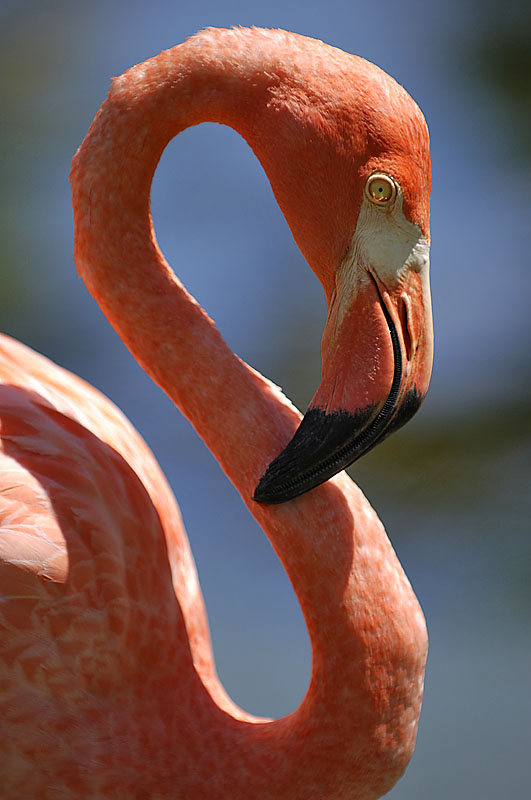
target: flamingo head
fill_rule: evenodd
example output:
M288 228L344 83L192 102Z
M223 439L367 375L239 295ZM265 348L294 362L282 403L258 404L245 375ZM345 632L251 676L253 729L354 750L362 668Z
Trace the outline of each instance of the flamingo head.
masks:
M254 500L264 503L281 503L313 489L363 455L414 416L426 393L431 373L433 342L429 283L429 196L431 176L428 132L422 113L402 87L372 64L328 47L327 60L295 72L270 89L268 112L261 121L261 135L275 146L251 143L265 167L279 203L303 254L323 285L329 308L321 344L321 383L292 440L270 464L255 490ZM276 112L271 123L271 107Z

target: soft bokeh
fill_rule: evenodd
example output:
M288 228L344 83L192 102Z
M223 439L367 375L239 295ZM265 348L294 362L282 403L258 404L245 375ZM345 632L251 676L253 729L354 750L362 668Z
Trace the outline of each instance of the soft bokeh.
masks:
M528 797L530 774L531 669L529 491L531 453L529 345L530 153L530 13L525 3L448 0L444 3L281 0L251 3L240 0L77 2L70 0L1 0L0 11L1 118L0 253L0 327L78 373L107 393L130 417L156 452L179 498L197 562L208 609L219 673L232 697L251 712L275 716L291 711L302 699L310 675L310 652L302 618L289 584L268 543L203 445L161 392L140 371L77 279L73 260L68 166L107 90L110 76L180 41L203 26L255 25L282 27L322 39L378 63L406 86L425 112L431 129L433 154L432 233L432 280L437 352L431 389L422 411L409 426L356 465L352 473L378 511L421 600L430 628L431 646L418 746L411 767L389 797L423 799ZM261 169L243 140L225 127L207 125L184 132L166 151L154 183L153 208L158 238L171 264L217 322L233 349L277 382L303 408L319 381L319 339L325 311L320 288L298 253Z

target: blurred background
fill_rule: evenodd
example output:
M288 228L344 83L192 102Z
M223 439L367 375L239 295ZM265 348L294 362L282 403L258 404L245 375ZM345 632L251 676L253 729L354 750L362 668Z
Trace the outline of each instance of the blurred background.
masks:
M389 796L393 798L524 798L529 796L531 693L531 560L529 468L531 464L530 346L531 74L531 7L525 1L448 0L444 3L281 0L174 0L82 2L67 0L0 0L0 171L0 327L98 386L124 410L155 451L178 497L194 551L210 619L218 671L231 696L248 711L274 717L294 710L304 695L310 675L310 649L302 617L288 581L264 537L195 433L137 367L77 278L72 258L72 227L68 174L71 158L108 90L109 78L206 26L254 25L289 28L375 61L407 88L425 112L432 135L432 283L436 344L432 385L424 406L413 422L350 470L381 516L424 608L432 638L417 749L406 775ZM235 351L279 384L304 409L319 382L319 341L326 310L321 290L295 246L260 167L245 144L233 131L214 124L186 131L168 147L154 181L153 212L160 245L181 278L215 320Z

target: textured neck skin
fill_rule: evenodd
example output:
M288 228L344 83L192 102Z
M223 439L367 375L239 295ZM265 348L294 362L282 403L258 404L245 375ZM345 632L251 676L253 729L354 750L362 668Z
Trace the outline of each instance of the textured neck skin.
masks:
M208 694L194 678L193 727L184 741L182 731L190 726L190 700L183 706L176 676L172 711L165 733L163 769L157 778L145 772L160 797L226 797L376 798L389 789L402 773L413 749L421 700L427 640L423 614L377 517L357 487L344 474L285 506L262 506L249 499L266 466L290 439L301 417L279 390L241 361L228 348L213 323L177 279L156 245L149 209L149 193L154 172L165 145L184 128L209 120L230 125L246 138L263 165L295 237L330 298L333 291L333 272L348 245L358 211L355 190L343 179L347 165L360 178L372 171L382 147L364 112L369 85L391 105L403 90L373 66L320 43L280 31L207 31L131 70L116 80L73 164L72 177L76 231L75 254L79 272L111 323L147 373L168 393L209 447L268 536L295 587L308 627L314 656L311 685L302 706L290 716L273 722L258 721L227 703L214 675L207 676ZM410 206L409 216L427 232L428 208ZM386 147L386 165L402 158L398 139L395 148ZM333 114L339 129L349 130L347 138L327 133ZM201 645L190 644L196 667L201 659ZM322 155L322 136L338 145ZM422 179L422 158L414 181Z

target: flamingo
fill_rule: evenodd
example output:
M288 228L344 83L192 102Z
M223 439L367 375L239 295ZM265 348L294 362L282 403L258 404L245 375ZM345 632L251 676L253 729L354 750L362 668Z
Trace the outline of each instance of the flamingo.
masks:
M150 450L119 410L90 385L6 336L0 343L1 472L0 539L0 792L2 798L170 800L378 798L401 777L414 748L428 642L423 613L376 513L343 468L410 418L427 391L432 362L432 331L428 277L430 160L428 133L422 113L403 88L374 65L315 40L281 30L207 29L116 78L72 165L76 265L88 288L135 358L194 425L263 529L288 574L303 610L313 652L311 684L298 710L279 720L259 719L234 705L216 675L205 612L193 560L175 499ZM280 390L232 353L212 322L171 270L156 244L149 208L151 179L165 145L181 131L206 120L229 125L244 137L263 166L297 244L325 290L329 311L322 338L322 381L303 419Z

